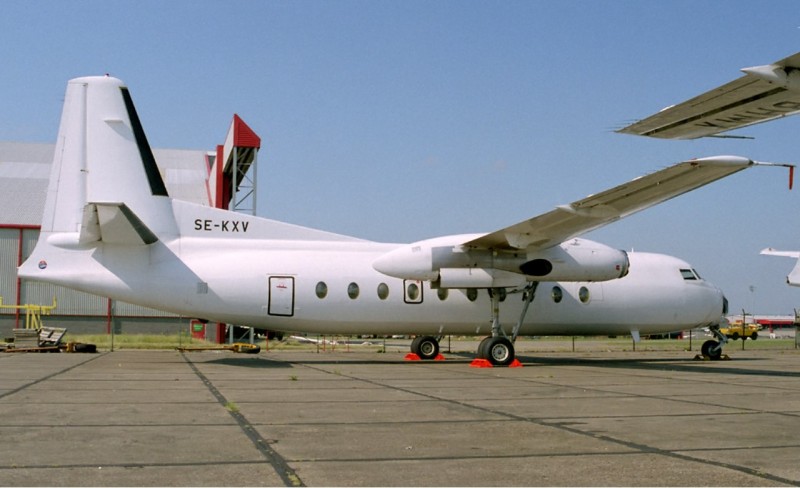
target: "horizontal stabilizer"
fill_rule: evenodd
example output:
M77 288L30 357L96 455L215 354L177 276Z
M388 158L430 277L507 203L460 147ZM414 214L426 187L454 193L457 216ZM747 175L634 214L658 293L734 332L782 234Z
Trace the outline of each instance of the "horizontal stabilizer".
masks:
M787 277L786 280L789 285L794 286L800 286L800 251L782 251L771 248L766 248L759 253L765 255L786 257L798 259L794 267Z
M779 256L795 258L800 258L800 251L784 251L776 250L772 248L766 248L759 253L765 255Z
M158 237L123 203L89 203L84 208L79 243L84 244L95 242L103 242L109 244L132 245L147 245L158 241Z
M691 139L714 136L720 133L794 114L800 112L800 52L769 65L743 68L744 76L682 103L668 107L655 114L617 131L622 133L669 139Z

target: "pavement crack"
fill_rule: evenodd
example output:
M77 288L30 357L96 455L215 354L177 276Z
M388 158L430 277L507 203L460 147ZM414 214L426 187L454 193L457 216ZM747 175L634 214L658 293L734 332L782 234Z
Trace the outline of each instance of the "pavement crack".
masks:
M302 480L284 458L271 447L274 442L263 438L242 413L226 398L182 351L181 356L210 392L237 423L243 432L261 454L270 464L286 486L305 486Z

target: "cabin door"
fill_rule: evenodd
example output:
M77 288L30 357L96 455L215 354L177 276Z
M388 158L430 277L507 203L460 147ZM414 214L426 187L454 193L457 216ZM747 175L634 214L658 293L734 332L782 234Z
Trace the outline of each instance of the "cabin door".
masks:
M268 314L278 316L293 316L294 308L294 278L283 276L269 276L269 295Z

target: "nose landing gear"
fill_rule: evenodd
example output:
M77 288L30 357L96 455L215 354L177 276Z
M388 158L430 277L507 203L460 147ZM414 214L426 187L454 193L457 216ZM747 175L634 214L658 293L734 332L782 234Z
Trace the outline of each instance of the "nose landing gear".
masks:
M701 347L701 351L702 357L699 359L717 360L724 359L728 359L728 356L723 354L722 351L723 346L728 343L728 338L720 330L720 324L710 325L709 328L710 332L719 340L706 340Z

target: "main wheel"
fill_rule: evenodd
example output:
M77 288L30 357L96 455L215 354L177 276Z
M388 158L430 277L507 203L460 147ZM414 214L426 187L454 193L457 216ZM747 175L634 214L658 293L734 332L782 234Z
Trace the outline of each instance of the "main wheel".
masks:
M722 352L721 348L718 348L719 344L717 341L709 340L704 342L701 348L701 352L703 356L707 356L712 360L720 360Z
M486 345L493 337L489 336L483 339L478 345L476 359L488 359L488 353L486 349Z
M437 358L439 351L439 346L438 342L434 337L428 336L421 336L415 338L412 343L412 352L418 355L422 360L431 360Z
M492 364L498 366L506 366L512 363L515 357L514 348L512 343L504 337L493 337L488 339L483 348L487 359Z
M419 343L423 336L416 336L412 341L411 346L410 344L410 349L412 353L419 355Z

